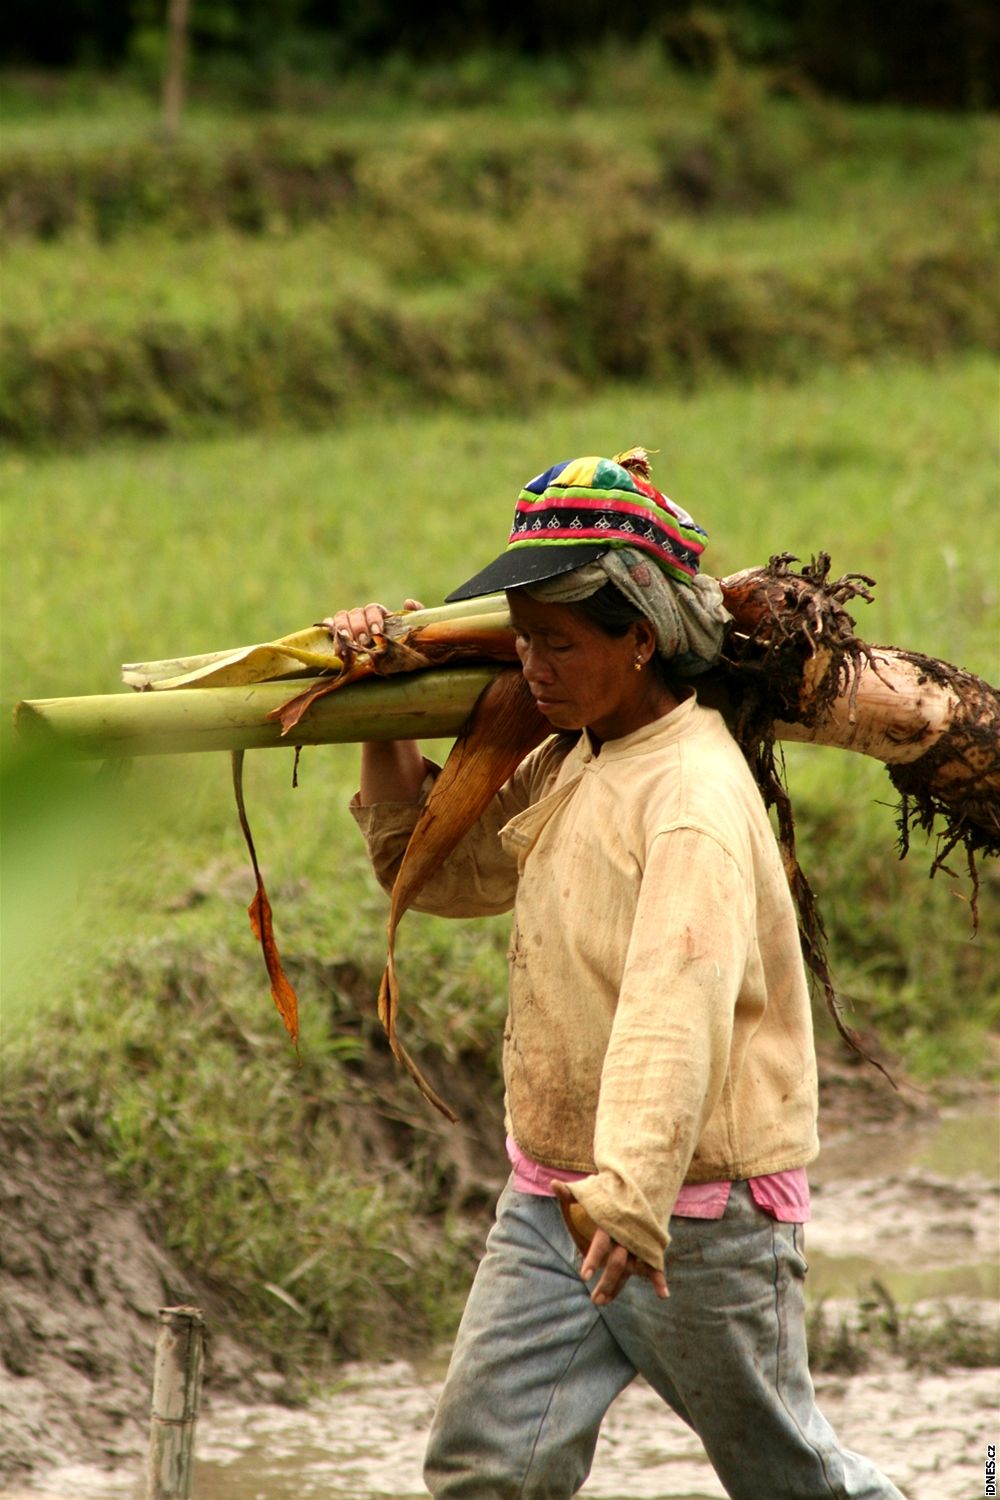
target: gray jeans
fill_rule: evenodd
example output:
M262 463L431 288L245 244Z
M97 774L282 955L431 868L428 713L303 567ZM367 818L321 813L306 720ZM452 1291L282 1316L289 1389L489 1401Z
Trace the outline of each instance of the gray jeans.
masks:
M745 1184L735 1184L722 1220L672 1219L666 1271L670 1297L661 1302L645 1282L633 1278L612 1304L595 1309L577 1271L581 1262L554 1200L505 1189L464 1314L430 1436L424 1477L437 1500L564 1500L577 1492L589 1473L601 1421L613 1400L639 1373L699 1436L728 1495L738 1500L902 1500L900 1492L867 1461L843 1447L817 1408L807 1363L800 1226L778 1223L756 1207Z

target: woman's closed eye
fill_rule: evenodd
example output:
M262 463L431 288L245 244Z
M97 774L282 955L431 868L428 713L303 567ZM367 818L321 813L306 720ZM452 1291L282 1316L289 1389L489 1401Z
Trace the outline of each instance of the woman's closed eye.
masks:
M534 645L536 649L541 649L560 654L567 653L573 649L572 643L560 641L532 639L524 632L515 632L515 644L522 649L527 649Z

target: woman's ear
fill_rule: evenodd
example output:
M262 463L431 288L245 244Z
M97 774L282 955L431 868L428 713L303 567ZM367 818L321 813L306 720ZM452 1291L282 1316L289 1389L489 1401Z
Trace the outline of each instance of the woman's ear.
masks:
M648 661L657 651L657 640L655 630L650 621L644 616L634 622L634 639L637 652L641 653L643 659Z

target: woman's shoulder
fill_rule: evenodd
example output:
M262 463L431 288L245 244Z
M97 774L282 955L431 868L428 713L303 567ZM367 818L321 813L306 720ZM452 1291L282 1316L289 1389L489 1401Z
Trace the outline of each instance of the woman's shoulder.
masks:
M536 795L542 795L551 788L565 763L580 742L582 736L580 731L556 733L545 740L533 751L522 765L527 770L533 793L532 800L536 800Z
M643 794L647 819L663 828L680 824L701 826L709 832L731 832L734 821L743 826L749 817L766 816L755 781L744 755L718 710L695 703L687 704L676 735L666 740L657 755L655 743L649 746L654 753L645 761Z
M508 791L527 806L539 800L553 789L564 763L579 742L580 733L557 733L547 738L527 755L517 768L508 784Z

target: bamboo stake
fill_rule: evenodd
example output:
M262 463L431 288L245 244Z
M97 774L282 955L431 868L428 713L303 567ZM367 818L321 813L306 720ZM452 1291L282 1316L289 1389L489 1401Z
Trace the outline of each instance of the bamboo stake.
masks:
M201 1311L193 1307L183 1306L159 1309L160 1326L155 1355L146 1500L188 1500L191 1495L195 1430L199 1409L203 1360L204 1322Z

